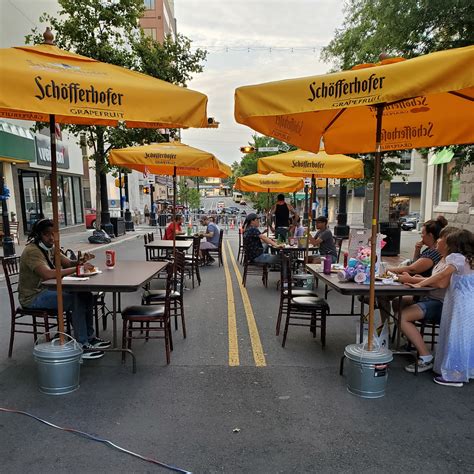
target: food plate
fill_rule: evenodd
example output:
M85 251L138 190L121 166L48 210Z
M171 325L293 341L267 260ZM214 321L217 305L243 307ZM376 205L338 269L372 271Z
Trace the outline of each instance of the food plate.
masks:
M83 276L86 277L92 276L103 272L96 268L92 271L88 272L84 272Z

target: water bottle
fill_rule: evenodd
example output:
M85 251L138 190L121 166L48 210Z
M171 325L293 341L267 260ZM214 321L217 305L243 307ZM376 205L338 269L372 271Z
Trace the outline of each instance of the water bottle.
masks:
M323 273L325 274L329 274L331 273L331 269L332 261L331 254L330 256L329 254L322 258L324 259L323 264Z

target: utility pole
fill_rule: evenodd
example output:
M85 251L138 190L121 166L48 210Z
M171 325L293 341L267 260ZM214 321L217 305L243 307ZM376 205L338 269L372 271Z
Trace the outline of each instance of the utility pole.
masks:
M339 202L337 220L337 224L334 229L334 235L338 237L343 237L347 238L349 235L350 228L347 224L347 194L346 179L340 179Z

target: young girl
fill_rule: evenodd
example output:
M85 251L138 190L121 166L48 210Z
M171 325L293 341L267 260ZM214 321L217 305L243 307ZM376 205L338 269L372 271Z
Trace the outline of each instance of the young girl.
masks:
M458 229L453 227L446 227L440 232L437 244L437 250L442 258L433 269L431 277L426 278L420 275L411 276L406 273L402 274L402 281L412 286L428 286L437 288L427 296L423 297L416 303L404 308L401 314L401 330L417 350L419 355L418 366L418 372L424 372L433 369L433 357L427 348L420 333L414 323L423 320L427 322L440 324L443 305L446 289L449 285L450 276L445 271L448 265L445 259L448 253L446 242L447 237L452 233L458 232ZM408 372L415 372L416 362L405 367Z
M470 378L474 378L474 242L474 234L464 229L450 234L446 237L446 268L439 273L413 286L417 287L426 286L444 286L448 282L449 288L446 294L441 318L439 338L434 368L435 372L441 374L433 378L435 383L447 386L462 387L464 382L468 382Z

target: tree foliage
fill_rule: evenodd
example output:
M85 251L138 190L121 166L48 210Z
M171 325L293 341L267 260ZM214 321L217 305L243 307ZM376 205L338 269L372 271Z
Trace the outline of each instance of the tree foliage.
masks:
M348 0L345 5L345 19L341 28L337 30L334 38L322 51L322 58L327 61L335 61L336 67L342 69L349 69L356 64L377 62L381 53L409 58L436 51L466 46L474 44L474 8L471 0ZM450 147L458 157L454 171L459 173L465 167L474 163L473 145Z
M383 52L389 55L409 58L435 51L460 47L474 44L474 12L471 0L348 0L345 5L345 19L342 27L336 30L335 37L321 52L324 60L335 60L338 68L348 69L356 64L378 61L379 54Z

